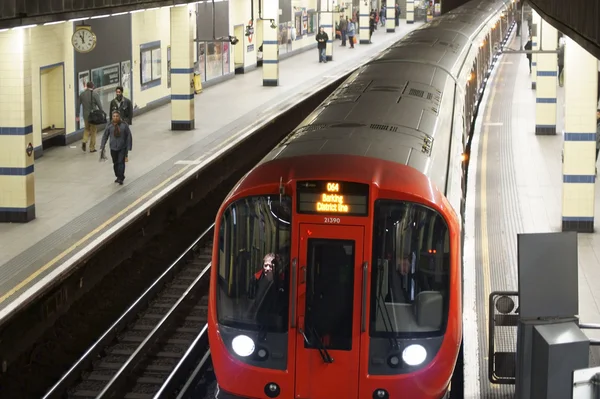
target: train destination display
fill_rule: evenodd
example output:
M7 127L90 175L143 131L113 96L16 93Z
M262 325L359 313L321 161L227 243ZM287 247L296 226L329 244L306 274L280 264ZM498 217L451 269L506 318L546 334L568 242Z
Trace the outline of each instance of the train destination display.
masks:
M304 214L336 214L352 216L368 216L368 200L369 186L365 184L346 182L318 181L301 181L297 183L297 212Z

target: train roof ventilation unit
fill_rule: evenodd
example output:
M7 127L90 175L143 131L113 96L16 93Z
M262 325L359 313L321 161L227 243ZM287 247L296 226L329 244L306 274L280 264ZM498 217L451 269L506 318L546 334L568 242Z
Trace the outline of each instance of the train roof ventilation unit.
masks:
M370 126L369 126L371 129L387 131L393 132L397 132L398 130L398 126L387 125L381 124L370 124Z
M438 90L431 86L420 83L414 82L409 82L404 91L402 96L407 96L411 97L415 99L421 99L429 103L426 109L438 115L439 114L439 110L442 92Z

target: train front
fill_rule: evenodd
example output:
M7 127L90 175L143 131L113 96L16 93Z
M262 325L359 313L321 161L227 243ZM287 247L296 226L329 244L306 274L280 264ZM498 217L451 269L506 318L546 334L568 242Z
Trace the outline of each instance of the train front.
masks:
M212 272L209 334L212 357L218 384L217 399L250 398L362 399L379 398L440 399L447 394L461 341L461 304L459 224L445 199L428 185L424 176L407 167L403 175L407 181L422 181L423 193L409 193L405 188L394 187L398 182L370 184L369 181L293 180L281 184L243 183L222 208L217 220Z

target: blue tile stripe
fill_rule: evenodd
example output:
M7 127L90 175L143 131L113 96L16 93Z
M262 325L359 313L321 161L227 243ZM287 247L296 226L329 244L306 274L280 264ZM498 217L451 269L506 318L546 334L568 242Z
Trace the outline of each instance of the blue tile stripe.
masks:
M564 141L591 141L595 142L596 140L596 133L565 133L564 136Z
M26 176L33 173L34 171L34 165L30 165L30 166L24 168L14 167L0 167L0 175L5 176Z
M35 207L35 205L31 205L31 206L25 208L1 207L0 208L0 212L21 213L25 213L29 211L31 209Z
M537 62L532 62L532 67L537 66Z
M536 103L541 104L539 103L548 104L556 104L557 102L557 98L536 98Z
M536 72L538 77L556 77L557 75L557 71L543 71L539 70Z
M279 60L269 60L263 59L263 64L278 64L279 62Z
M33 127L34 126L30 125L29 126L21 127L0 127L0 135L9 135L13 136L15 135L20 136L30 134L33 132Z
M536 124L536 128L551 128L549 129L553 128L556 129L556 125L540 125Z
M568 222L592 222L594 221L594 217L587 217L583 216L569 217L563 216L562 219L563 221Z
M369 14L359 14L359 17L368 17L371 15Z
M563 183L595 183L595 175L563 175Z
M171 96L171 100L190 100L194 99L194 94L172 94Z
M536 42L532 42L532 46L536 46L539 44Z
M263 44L272 45L277 45L279 44L277 40L265 40L264 39Z
M324 28L331 28L334 26L330 24L323 24L325 25L320 25Z
M171 68L171 73L174 74L190 74L194 73L194 68Z
M189 124L195 121L193 120L173 120L170 122L175 123L179 123L183 124L185 123Z

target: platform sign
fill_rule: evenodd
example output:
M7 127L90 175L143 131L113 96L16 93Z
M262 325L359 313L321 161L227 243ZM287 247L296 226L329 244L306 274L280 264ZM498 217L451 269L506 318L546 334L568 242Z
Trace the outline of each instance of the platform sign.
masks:
M297 184L297 212L303 214L331 214L353 216L368 216L368 209L369 185L360 183L333 181L299 181Z

